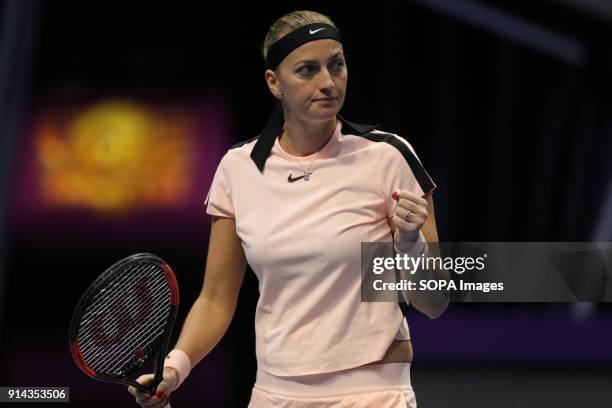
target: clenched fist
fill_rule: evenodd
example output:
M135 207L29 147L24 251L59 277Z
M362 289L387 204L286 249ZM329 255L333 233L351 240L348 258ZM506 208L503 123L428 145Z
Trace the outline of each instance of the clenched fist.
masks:
M392 193L392 198L398 202L392 219L396 227L397 233L402 237L401 241L416 241L419 235L421 229L427 220L428 216L428 204L427 200L407 190L397 190Z

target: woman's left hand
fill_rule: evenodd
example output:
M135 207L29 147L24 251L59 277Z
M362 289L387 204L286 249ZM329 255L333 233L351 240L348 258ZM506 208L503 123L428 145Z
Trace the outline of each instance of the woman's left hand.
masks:
M419 233L421 229L427 220L428 216L428 204L427 200L407 190L397 190L392 193L392 199L398 200L398 204L394 212L393 221L400 235L404 237L410 237L405 240L416 241Z

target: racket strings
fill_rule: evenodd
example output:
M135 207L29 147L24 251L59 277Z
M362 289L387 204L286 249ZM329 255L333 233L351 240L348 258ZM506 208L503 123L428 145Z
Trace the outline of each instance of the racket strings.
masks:
M112 329L107 329L107 336L110 336L112 338L117 335L119 331L123 327L128 323L134 319L123 312L119 319L106 318L102 319L99 323L93 323L96 325L95 327L108 325L109 326L113 326ZM85 341L92 336L98 335L100 334L96 331L91 330L83 339ZM137 302L132 302L129 304L123 304L122 307L127 308L137 306ZM164 296L163 288L157 291L162 292L156 296Z
M91 311L88 311L84 317L83 323L89 322L92 319L98 319L97 323L92 320L92 324L100 325L106 327L113 327L106 330L108 331L107 336L115 336L117 332L127 320L132 319L132 317L128 314L130 310L139 304L139 299L134 297L126 303L123 300L121 305L124 310L117 320L117 313L104 313L103 318L101 312L105 312L108 307L108 304L117 304L119 301L119 295L115 294L105 302L92 307ZM153 287L157 286L155 290L154 295L165 289L162 284L164 279L163 277L159 277L156 281L153 282ZM79 340L87 341L90 337L96 335L95 331L91 330ZM130 282L126 282L127 287L134 287L136 279L134 279ZM118 293L123 294L123 292L118 291Z
M147 357L142 346L147 345L159 335L163 333L164 323L168 313L167 309L161 308L149 315L149 318L145 321L138 322L138 328L134 327L126 329L122 329L121 337L114 339L114 344L111 345L104 343L91 348L92 353L86 353L87 358L94 369L99 372L103 372L116 373L121 371L123 366L129 364L130 360L138 359L138 355L137 350L140 350L140 358L146 358ZM132 324L131 320L124 324Z
M90 322L95 318L100 320L97 321L105 327L114 326L119 327L115 324L117 320L112 313L107 313L109 310L109 305L116 304L120 298L124 298L135 285L140 276L135 271L136 267L134 266L124 273L131 275L129 280L124 276L115 277L112 281L95 296L93 302L89 305L84 314L81 323L83 326ZM80 340L85 341L92 335L93 331L89 330L85 334ZM138 302L134 296L132 303ZM102 299L105 295L107 297Z
M83 357L86 359L90 357L92 352L98 351L98 353L111 353L115 351L121 344L118 340L111 349L105 348L90 348L90 350L83 353ZM161 309L155 315L151 316L147 319L148 321L144 328L144 329L148 329L152 321L154 323L159 322L162 314L168 312L167 310ZM156 291L161 292L156 296L159 297L166 295L164 288L162 287ZM116 336L118 330L115 330L111 332L110 331L109 335ZM84 337L85 341L92 336L91 332ZM127 339L123 339L124 341L132 339L127 337ZM115 326L119 327L121 323L120 323ZM122 322L126 322L125 318ZM135 335L132 333L132 337Z
M144 350L151 345L155 338L163 333L163 327L157 327L156 330L151 330L151 324L147 324L143 329L143 333L147 328L148 336L144 337L136 335L141 334L135 331L128 337L123 340L121 347L116 346L110 350L100 350L94 356L98 358L97 371L102 372L115 372L118 368L113 368L113 364L118 364L120 368L136 356L136 351L140 349ZM165 319L168 313L160 311L155 317L159 320ZM146 356L145 355L134 358L137 360Z
M87 307L79 326L79 347L87 365L99 373L122 375L148 358L151 352L154 341L163 333L170 310L170 287L162 268L155 264L141 262L129 266L119 273L101 290L93 298L91 304Z
M158 293L165 288L159 284L163 284L163 279L158 279L152 284L158 284L153 293L147 293L147 298L143 299L136 296L130 296L129 289L134 289L138 284L133 280L124 283L123 288L128 287L127 291L123 289L119 291L115 289L115 295L102 299L95 299L99 303L94 303L84 320L89 322L93 325L100 325L105 327L108 336L116 334L116 329L121 328L123 324L140 318L140 320L145 319L150 304L157 299L150 297L151 294L158 298ZM92 330L89 335L96 334ZM144 300L147 304L142 304ZM134 311L139 312L134 315ZM88 338L85 335L83 339ZM149 284L149 287L154 286Z

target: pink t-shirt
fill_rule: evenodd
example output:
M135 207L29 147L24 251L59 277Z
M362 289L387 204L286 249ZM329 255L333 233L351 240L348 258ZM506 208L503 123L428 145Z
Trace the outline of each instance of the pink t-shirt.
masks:
M408 325L396 302L361 302L360 291L361 276L360 261L361 242L391 242L392 236L386 217L392 217L396 202L391 197L392 190L405 189L421 195L435 187L408 142L396 135L373 130L371 126L354 124L338 116L336 130L323 149L309 156L296 158L282 149L274 132L265 131L257 137L235 145L227 151L219 164L205 202L207 214L234 218L247 260L258 279L260 295L255 317L257 368L274 375L301 375L336 371L362 365L382 358L393 339L410 339ZM312 173L307 180L288 181L304 174L297 160ZM259 154L252 154L258 140L265 147L255 149Z

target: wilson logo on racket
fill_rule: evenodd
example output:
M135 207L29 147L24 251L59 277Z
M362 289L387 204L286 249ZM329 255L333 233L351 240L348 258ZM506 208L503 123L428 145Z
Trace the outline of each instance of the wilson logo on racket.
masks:
M109 308L112 318L108 319L107 313L99 313L93 316L92 325L92 340L95 345L99 347L107 348L116 344L132 329L143 323L146 318L150 315L153 303L151 294L147 286L147 276L141 276L134 285L133 290L133 296L119 297L111 304ZM131 306L133 304L136 311L135 316Z

